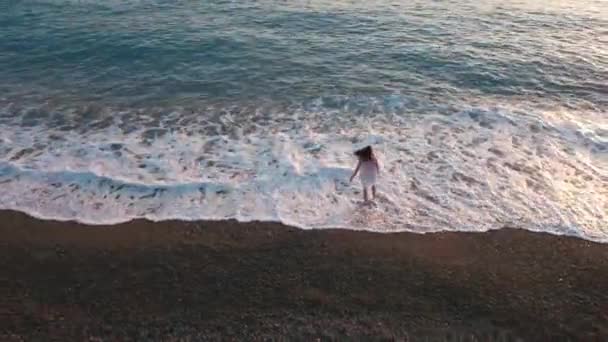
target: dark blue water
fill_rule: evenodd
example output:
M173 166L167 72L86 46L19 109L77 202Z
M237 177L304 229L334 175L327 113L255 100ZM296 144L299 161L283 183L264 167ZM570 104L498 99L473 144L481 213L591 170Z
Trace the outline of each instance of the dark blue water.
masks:
M76 219L92 223L124 221L135 217L201 219L277 220L305 227L337 226L385 231L482 230L512 225L606 241L608 234L608 4L605 0L559 1L340 1L131 1L5 0L0 5L0 181L4 188L0 206L60 219ZM357 210L358 189L343 182L352 166L352 149L368 143L375 144L387 170L380 182L385 197L368 211Z
M334 94L377 96L396 92L429 96L523 96L562 101L567 97L577 102L588 101L590 105L606 105L608 5L603 1L574 1L569 5L520 1L481 3L474 1L380 1L369 4L355 1L202 1L53 1L9 1L0 18L3 33L0 37L2 91L12 93L14 84L42 92L61 88L60 95L130 103L134 101L166 101L269 98L302 100Z

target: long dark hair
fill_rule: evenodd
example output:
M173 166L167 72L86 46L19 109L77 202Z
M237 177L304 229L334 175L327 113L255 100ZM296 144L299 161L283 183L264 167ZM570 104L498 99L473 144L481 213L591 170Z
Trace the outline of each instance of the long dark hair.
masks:
M375 159L375 157L371 146L367 146L354 152L354 154L358 157L360 161L370 161Z

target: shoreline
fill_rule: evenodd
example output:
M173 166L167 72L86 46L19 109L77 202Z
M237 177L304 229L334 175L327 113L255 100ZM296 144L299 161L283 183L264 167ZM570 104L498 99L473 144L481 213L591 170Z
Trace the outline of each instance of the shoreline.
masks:
M603 339L608 337L608 245L572 237L508 228L486 232L379 233L341 229L305 230L276 223L223 221L173 221L155 222L140 220L109 226L89 226L77 223L39 220L19 212L0 210L0 276L7 295L3 297L0 336L4 340L63 338L79 340L98 337L111 340L229 338L240 340L269 338L332 339L378 337L401 339L447 338L451 336L474 336L479 340Z
M277 225L289 228L307 231L314 231L319 230L323 231L344 230L350 232L362 232L376 234L419 234L417 235L452 233L458 234L462 233L467 234L482 234L505 229L510 230L521 230L533 233L553 235L553 236L573 238L594 243L608 245L608 238L592 237L586 237L582 234L574 232L569 233L565 232L558 232L547 230L538 230L527 228L518 227L513 225L505 225L499 228L491 228L487 230L474 231L470 230L447 230L425 231L402 230L386 231L376 230L364 228L332 227L317 227L313 228L305 227L273 220L254 220L240 221L234 218L216 219L188 219L174 218L157 220L157 221L146 218L136 218L124 221L120 221L109 223L94 223L73 219L51 218L40 216L24 211L13 209L0 209L0 214L7 212L13 212L18 214L22 214L32 219L43 222L58 224L77 225L84 229L93 229L98 228L105 229L116 227L147 224L151 225L164 224L210 224L212 225L221 224L225 222L233 224L252 225L268 225L272 226Z

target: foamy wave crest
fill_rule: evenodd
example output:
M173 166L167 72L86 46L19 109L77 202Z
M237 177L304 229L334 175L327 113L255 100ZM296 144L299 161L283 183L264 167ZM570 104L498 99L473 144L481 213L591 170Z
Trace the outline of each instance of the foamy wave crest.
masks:
M324 169L313 175L293 175L284 174L282 179L255 180L238 186L234 184L203 182L158 185L126 182L97 175L91 172L43 172L31 170L23 170L6 163L0 163L0 183L4 190L0 200L0 205L4 208L19 210L26 208L29 213L42 218L64 220L74 220L90 224L114 224L137 218L146 218L151 220L182 219L188 220L205 219L219 220L232 218L242 221L258 220L277 221L290 221L292 216L315 225L315 221L302 216L314 217L318 214L310 208L291 208L287 203L312 201L320 203L332 204L333 198L323 198L323 188L329 187L336 190L338 195L345 187L344 179L348 170L338 169ZM264 191L275 186L275 192ZM286 212L289 216L282 220ZM285 182L285 177L289 177L289 181Z
M542 111L502 104L446 105L399 96L381 98L326 97L301 105L208 106L195 108L166 108L131 110L88 106L70 110L45 107L49 104L30 109L5 103L0 114L0 207L24 211L40 217L99 224L116 223L136 218L163 219L223 219L279 221L305 228L342 227L386 232L399 231L426 232L444 230L484 231L510 225L559 234L571 234L598 241L608 241L608 126L600 114L576 115L566 111ZM365 144L374 144L381 161L380 195L373 206L362 205L359 185L347 183L354 164L352 149Z

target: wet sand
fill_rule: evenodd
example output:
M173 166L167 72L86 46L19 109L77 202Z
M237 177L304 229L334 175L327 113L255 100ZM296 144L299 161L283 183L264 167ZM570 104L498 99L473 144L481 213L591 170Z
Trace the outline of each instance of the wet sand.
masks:
M267 338L332 339L366 339L371 337L401 340L473 341L546 340L608 340L608 246L571 237L557 236L509 228L485 233L383 234L342 230L322 230L308 231L271 223L199 222L170 221L157 223L141 220L114 226L87 226L70 222L41 221L17 212L0 211L0 340L188 340L211 339L256 340Z

